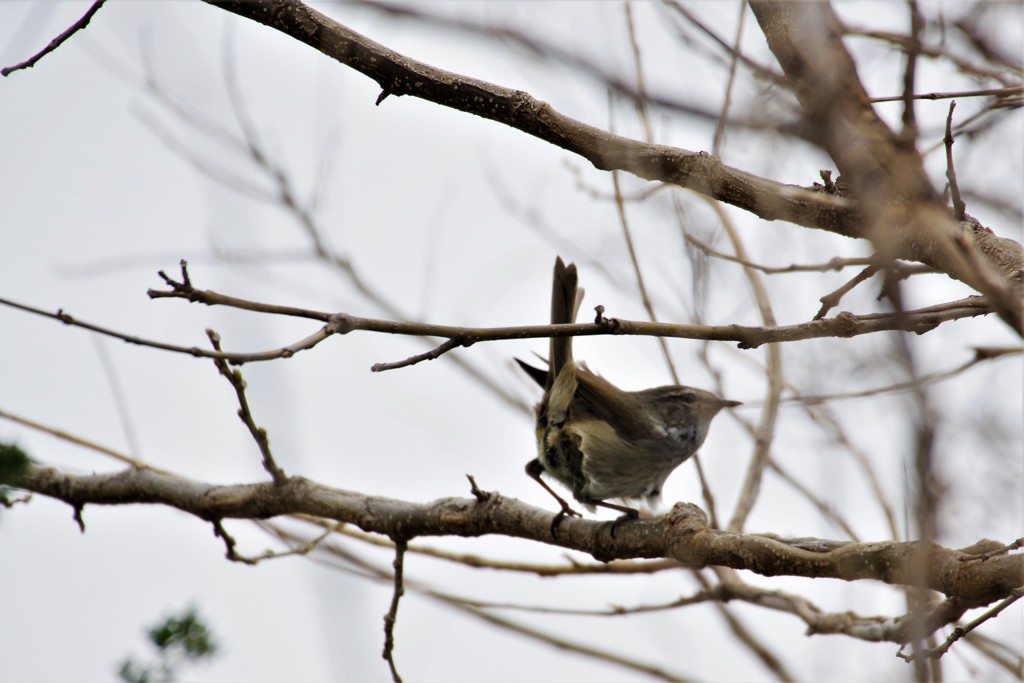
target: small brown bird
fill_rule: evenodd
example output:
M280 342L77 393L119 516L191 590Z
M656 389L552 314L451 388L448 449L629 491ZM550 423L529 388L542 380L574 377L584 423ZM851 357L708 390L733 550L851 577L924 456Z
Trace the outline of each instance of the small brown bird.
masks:
M543 397L536 407L538 457L527 464L525 471L557 499L562 508L552 523L552 530L566 515L581 516L540 477L547 474L569 488L575 499L592 511L598 506L614 509L636 519L637 509L607 502L611 498L627 500L644 498L652 507L659 501L663 485L672 471L695 453L706 438L711 420L722 408L740 405L737 401L724 400L710 392L681 385L670 385L633 392L621 390L572 359L572 337L551 337L548 372L517 360L521 367L545 389ZM566 266L559 257L555 262L551 312L551 324L573 323L583 296L574 263Z

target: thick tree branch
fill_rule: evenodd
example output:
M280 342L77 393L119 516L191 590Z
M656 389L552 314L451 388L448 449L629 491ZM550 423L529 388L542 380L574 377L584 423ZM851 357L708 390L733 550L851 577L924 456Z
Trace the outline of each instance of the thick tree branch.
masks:
M874 111L869 97L858 76L855 63L842 42L843 30L829 3L782 2L759 0L749 2L766 38L799 101L813 138L835 161L864 219L861 228L884 260L899 258L924 262L986 294L999 314L1019 334L1024 334L1024 252L1018 244L1001 243L1006 251L993 259L977 241L984 228L953 217L931 184L913 140L894 133Z
M429 503L414 503L335 489L301 477L288 477L284 482L218 486L137 467L112 474L78 475L30 464L26 471L8 484L64 501L79 511L88 504L110 505L136 503L163 504L209 521L231 518L261 519L300 512L356 525L365 531L408 539L418 536L452 535L469 537L498 534L552 544L591 554L601 561L629 558L670 558L694 568L712 565L747 570L766 576L783 575L850 580L872 579L895 585L915 585L941 592L955 602L960 612L1005 598L1024 584L1024 555L1001 555L980 560L970 556L999 544L987 540L970 548L968 553L915 542L856 543L732 533L709 528L705 514L693 504L679 503L665 516L618 524L613 538L612 523L575 519L564 519L555 538L550 530L552 513L491 492L473 499L446 498Z
M803 91L838 93L830 109L822 103L808 113L811 122L823 124L821 143L834 157L845 176L849 172L861 179L855 188L876 184L879 177L898 177L902 193L925 201L923 206L903 206L906 211L873 220L862 211L875 205L768 180L725 165L709 154L642 142L615 135L560 114L549 105L525 93L438 69L390 50L300 2L289 0L204 0L213 5L281 31L375 80L382 88L378 103L388 96L409 95L500 122L586 158L599 170L623 170L645 179L675 184L746 210L766 220L783 220L852 237L872 237L871 228L888 228L901 239L885 241L884 257L922 261L994 297L997 310L1015 329L1021 330L1020 292L1024 290L1024 252L1010 239L991 243L998 256L976 244L971 226L954 222L946 209L932 202L935 196L915 154L890 143L892 133L873 115L858 123L849 117L871 107L849 59L832 31L796 52L789 35L801 39L820 34L829 25L830 7L800 25L793 22L796 4L752 3L760 19L771 10L781 17L769 27L761 22L770 41L779 36L789 46L776 53L783 67L797 65L786 75L810 79L800 85ZM837 73L810 69L804 51L827 47L826 61L840 63L844 68ZM833 110L844 115L830 120Z
M344 26L300 2L277 0L204 0L214 5L282 32L375 80L382 89L378 104L388 96L409 95L502 123L586 158L599 170L624 170L644 179L673 183L737 206L768 220L786 220L800 225L821 228L849 236L860 236L861 219L853 203L842 198L768 180L725 165L707 153L642 142L609 133L566 116L526 93L439 69L400 54Z

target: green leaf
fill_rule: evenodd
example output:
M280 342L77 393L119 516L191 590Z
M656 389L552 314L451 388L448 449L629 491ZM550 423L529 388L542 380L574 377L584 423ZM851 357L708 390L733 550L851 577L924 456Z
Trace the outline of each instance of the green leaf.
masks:
M212 642L209 630L197 614L195 608L189 608L181 617L169 617L165 622L150 629L149 636L152 643L159 649L163 651L173 648L179 648L184 651L187 659L199 659L216 653L216 645Z
M7 484L16 485L21 476L26 472L31 461L28 455L20 448L13 444L8 444L0 443L0 484Z

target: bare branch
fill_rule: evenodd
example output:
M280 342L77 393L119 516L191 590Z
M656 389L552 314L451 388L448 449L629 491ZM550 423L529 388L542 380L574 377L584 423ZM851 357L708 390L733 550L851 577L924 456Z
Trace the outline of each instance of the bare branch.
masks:
M79 320L59 308L55 313L0 297L0 304L9 307L57 320L67 325L82 328L106 336L122 340L128 343L198 357L224 360L234 364L275 360L281 358L288 358L300 351L312 348L332 334L328 326L311 335L288 346L269 351L249 353L213 351L195 346L187 347L144 338L119 332L108 328Z
M44 48L39 52L28 59L13 66L0 69L0 76L6 77L11 73L18 70L31 68L43 57L52 52L75 33L85 28L106 0L95 0L86 13L66 30L56 37Z
M1019 282L1012 291L1004 281L1015 274L981 267L993 259L983 252L973 259L961 252L978 249L967 232L938 205L917 154L896 146L892 135L866 104L867 98L839 38L840 27L827 5L808 4L783 22L785 4L752 3L773 47L796 59L785 58L783 67L800 74L797 92L819 141L834 158L844 176L850 175L856 195L869 199L875 192L861 185L865 178L877 178L879 160L885 159L883 176L897 193L926 203L893 213L888 203L858 202L768 180L726 166L710 155L618 137L563 115L528 94L444 71L401 55L353 31L300 2L290 3L286 12L279 12L274 1L206 0L216 6L274 28L373 78L382 88L378 104L389 96L409 95L506 124L588 159L599 170L625 170L639 177L679 185L754 213L766 220L784 220L853 237L877 237L883 228L909 221L916 228L900 231L900 239L885 240L885 258L904 258L929 264L993 297L994 307L1014 329L1024 334L1024 325ZM823 38L794 51L792 47L812 34ZM871 145L849 144L850 139L863 139ZM819 54L820 46L826 45L831 54Z
M277 465L270 448L268 436L265 429L257 425L251 411L245 391L247 386L239 369L230 369L227 362L222 359L214 359L214 363L220 373L231 385L235 391L239 406L238 416L245 425L256 443L262 456L262 464L264 468L271 476L275 484L283 484L287 479L285 472ZM220 335L208 328L207 335L216 351L220 351Z
M525 93L444 71L401 55L353 31L305 5L296 2L287 13L276 13L272 1L242 2L231 0L206 0L215 5L288 34L377 81L382 89L381 97L411 95L508 125L584 157L601 170L621 169L643 178L676 184L745 209L768 220L782 220L857 236L861 218L850 202L799 187L775 182L724 165L704 152L693 152L663 145L650 144L615 135L560 114L549 105Z
M370 367L372 372L381 372L409 366L425 361L435 360L450 351L461 346L468 346L473 342L467 343L461 338L457 337L453 337L446 342L426 352L414 355L399 361L377 363Z
M1010 87L948 92L937 92L911 95L911 99L930 100L992 96L1000 98L1011 98L1024 96L1024 86L1014 86ZM875 103L903 101L907 98L903 94L893 96L875 97L869 98L869 102Z
M1018 588L1012 592L1010 596L965 626L957 626L948 637L940 646L924 650L920 650L908 655L901 651L896 655L905 661L911 662L921 659L930 659L942 657L956 641L968 634L984 622L993 618L1022 597L1024 597L1024 588Z
M957 180L952 150L954 142L952 131L952 125L953 115L956 104L955 100L950 102L946 122L945 135L943 139L946 151L947 168L946 173L949 184L949 189L957 219L963 221L966 216L966 206L962 198Z
M639 660L610 652L605 648L596 648L574 641L498 616L476 606L473 601L429 588L418 581L406 580L405 584L408 589L416 591L444 605L504 629L536 640L564 651L576 653L666 681L681 681L685 680L662 668L645 663ZM360 574L383 581L392 579L392 575L382 568L359 557L336 544L326 543L321 548L325 553L346 563L344 569L351 571L348 566L354 566ZM275 528L274 533L283 538L295 538L288 532ZM338 564L328 563L333 568L338 569Z
M385 642L382 656L388 663L394 683L403 683L398 671L394 659L394 629L397 619L397 613L400 599L404 593L403 575L404 571L404 562L407 546L407 542L402 538L397 538L395 542L395 558L393 563L394 577L393 595L390 607L384 618L384 624Z
M611 534L612 522L577 519L564 519L555 538L550 530L552 513L491 492L486 502L451 497L424 504L366 495L328 487L301 477L290 477L281 485L270 483L213 485L143 469L129 469L118 473L78 475L32 464L11 485L61 500L79 509L87 504L118 505L134 503L165 504L203 519L260 518L303 513L354 524L365 531L406 538L431 535L477 536L494 533L557 545L588 553L602 561L627 558L658 557L675 559L692 568L713 565L748 570L767 576L783 574L813 578L873 579L892 584L918 585L957 598L965 608L981 606L1008 596L1024 579L1024 555L999 555L983 562L961 563L960 552L918 542L847 543L814 539L787 539L771 535L738 534L709 528L705 514L693 504L679 503L665 516L619 523L614 538Z
M1024 253L1017 244L1018 272L1004 270L990 259L979 260L980 249L971 232L949 215L929 181L918 150L890 130L872 108L851 57L842 42L843 27L827 3L780 3L761 0L750 4L772 50L792 84L815 140L835 161L864 217L862 236L869 237L884 263L896 258L916 260L932 265L988 295L994 308L1014 331L1024 336L1024 287L1017 279L1024 264ZM915 52L920 48L910 39L907 50Z
M822 319L832 308L838 305L843 296L859 284L873 276L878 270L878 265L872 264L865 268L843 285L832 292L823 296L819 300L822 306L814 316L814 320Z

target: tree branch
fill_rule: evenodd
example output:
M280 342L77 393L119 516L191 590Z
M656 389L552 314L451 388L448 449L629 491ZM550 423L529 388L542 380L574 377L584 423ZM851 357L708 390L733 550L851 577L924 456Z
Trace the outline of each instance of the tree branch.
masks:
M733 533L709 528L705 514L693 504L679 503L665 516L619 523L612 537L612 523L580 519L564 519L556 537L551 534L551 512L492 493L477 499L447 498L428 503L414 503L335 489L301 477L290 477L281 483L213 485L142 468L131 468L118 473L78 475L32 464L8 484L64 501L79 511L87 504L111 505L136 503L163 504L209 521L231 518L263 519L280 515L303 513L353 524L364 530L397 538L449 535L468 537L497 534L541 542L588 553L602 561L629 558L672 558L694 569L711 565L752 571L765 576L783 575L850 580L872 579L895 585L914 585L941 592L967 610L1005 598L1024 584L1024 555L1000 555L981 561L962 561L963 552L917 542L857 543ZM982 548L977 544L970 549L974 555Z
M793 325L764 327L731 325L724 326L692 325L623 320L603 317L593 323L480 328L363 318L343 313L332 313L264 304L193 287L186 277L179 284L162 275L172 287L171 291L148 290L151 298L181 298L211 306L222 305L252 311L302 317L326 322L325 334L347 334L356 330L405 335L447 338L446 342L431 351L400 361L376 364L373 371L383 371L435 359L453 349L486 341L551 337L620 334L739 342L740 348L756 348L764 344L834 336L849 337L880 331L899 330L925 333L944 321L986 314L991 311L982 297L973 297L905 312L858 315L843 311L833 318L814 320Z
M766 220L782 220L851 237L870 237L869 227L901 228L908 215L885 215L885 221L874 221L862 211L868 204L769 180L727 166L706 153L641 142L609 133L566 116L526 93L438 69L400 54L344 26L300 2L280 0L204 0L210 4L278 30L375 80L382 88L378 104L389 96L409 95L508 125L587 159L599 170L623 170L645 179L674 184L744 209ZM917 157L889 144L891 133L873 113L835 30L823 38L832 52L825 61L848 63L850 67L835 74L819 69L801 87L803 92L837 92L832 110L820 105L808 114L812 123L820 123L826 132L819 141L836 160L845 176L848 169L863 179L876 177L879 167L899 180L901 187L915 198L935 198ZM887 257L919 261L931 265L995 298L996 310L1017 330L1022 330L1020 292L1024 290L1024 252L1012 239L995 243L999 255L993 255L975 243L971 226L954 222L946 208L929 203L926 209L911 214L914 230L897 230L904 238L888 242ZM829 23L818 16L810 27L803 23L777 21L764 29L769 39L819 35ZM762 16L770 11L790 21L802 4L752 3ZM868 119L851 126L851 113L870 111ZM787 63L808 66L803 54ZM821 39L804 46L808 50L821 49ZM837 106L845 116L829 118ZM831 9L824 5L825 18L831 17Z
M842 42L843 27L828 3L779 2L760 0L749 3L771 49L786 74L799 101L813 138L835 161L862 214L861 235L870 239L883 261L899 258L922 261L988 295L995 310L1019 334L1024 335L1024 253L1019 244L1004 244L1008 261L989 257L975 239L977 231L965 220L958 221L941 202L923 167L922 158L911 140L903 140L878 117L858 76L854 61Z
M439 69L400 54L344 26L300 2L282 2L278 0L204 0L210 4L278 30L375 80L382 89L378 104L389 96L409 95L508 125L587 159L598 169L627 171L642 178L676 184L743 208L769 220L785 220L801 225L825 229L849 236L859 236L860 217L852 202L796 186L771 181L725 165L707 153L642 142L609 133L566 116L526 93Z
M50 42L46 47L28 59L12 66L0 69L0 76L6 77L11 73L18 70L31 68L42 58L56 49L76 32L85 28L106 0L96 0L83 16Z

